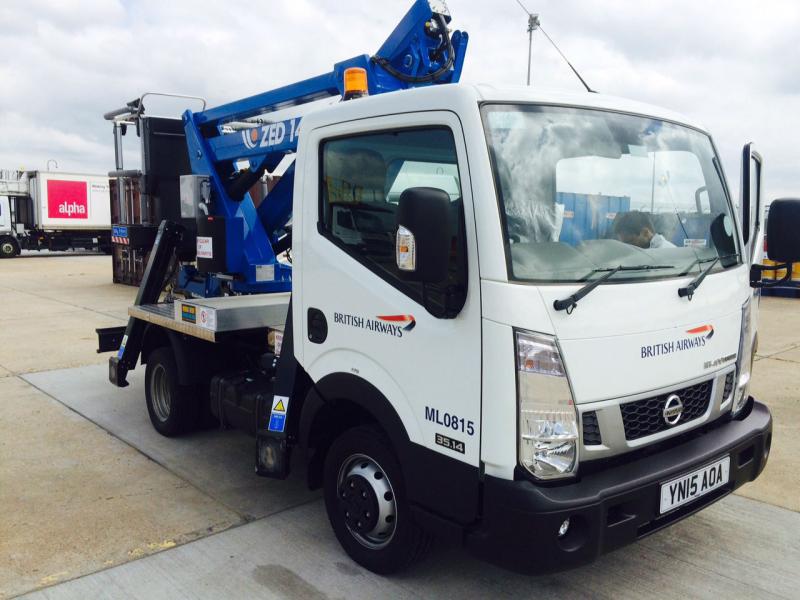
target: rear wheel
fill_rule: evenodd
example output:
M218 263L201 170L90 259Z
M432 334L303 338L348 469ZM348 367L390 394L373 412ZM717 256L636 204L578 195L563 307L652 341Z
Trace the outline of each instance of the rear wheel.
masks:
M190 431L197 425L198 405L195 386L179 385L177 365L171 347L161 347L152 351L148 357L145 376L145 391L147 407L151 422L156 430L163 435L171 437Z
M5 237L0 239L0 258L12 258L16 256L20 253L20 249L18 243L14 238L9 237Z
M414 521L406 496L401 468L388 440L380 430L368 425L346 431L333 443L326 456L324 472L324 496L329 519L338 541L352 559L373 572L384 574L400 571L423 557L430 545L431 536Z

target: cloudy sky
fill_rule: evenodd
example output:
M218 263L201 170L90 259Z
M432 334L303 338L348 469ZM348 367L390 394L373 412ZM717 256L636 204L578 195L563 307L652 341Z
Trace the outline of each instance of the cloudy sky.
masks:
M3 0L0 5L0 168L42 169L53 158L64 171L105 172L114 167L111 128L101 115L148 90L200 95L215 105L330 70L334 62L377 49L410 4L411 0L268 0L259 2L184 0ZM541 14L542 24L595 90L671 107L706 124L713 132L732 187L738 189L740 148L746 141L755 141L766 158L766 198L800 194L800 30L800 1L761 0L757 3L735 0L648 2L629 0L524 0L530 9ZM454 27L470 32L470 45L462 82L524 83L527 57L526 16L515 0L449 0ZM579 90L579 84L540 33L534 37L534 86Z

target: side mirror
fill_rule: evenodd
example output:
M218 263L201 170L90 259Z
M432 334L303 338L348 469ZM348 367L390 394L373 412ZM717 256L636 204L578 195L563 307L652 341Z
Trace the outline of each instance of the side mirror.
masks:
M769 213L767 221L767 253L770 260L780 263L800 262L800 199L783 198L774 200L769 207Z
M447 278L451 244L450 207L450 197L445 191L436 188L416 187L407 189L400 195L397 216L396 263L402 279L424 283L441 283Z
M752 264L750 271L750 286L756 288L767 288L782 285L797 286L791 281L793 269L791 263L800 262L800 238L797 234L800 223L800 199L783 198L774 200L769 207L766 242L768 258L776 264L770 265ZM785 274L781 279L763 280L763 272L773 272L784 270Z

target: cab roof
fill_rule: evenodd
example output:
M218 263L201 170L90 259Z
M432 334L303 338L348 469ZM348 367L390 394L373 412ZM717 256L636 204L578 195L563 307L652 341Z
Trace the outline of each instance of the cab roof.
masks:
M534 88L526 86L498 86L487 84L458 84L467 87L473 87L482 102L520 102L604 109L652 117L684 124L703 131L708 132L706 128L701 124L680 113L665 108L620 97L588 92L571 92Z
M341 102L333 98L325 99L315 106L309 105L302 111L308 113L304 118L307 126L313 127L343 120L358 119L378 115L424 110L451 110L458 107L465 110L480 103L489 102L516 103L530 103L610 110L675 122L706 132L705 127L684 115L664 108L619 97L587 92L578 93L548 90L523 86L497 86L485 84L473 84L459 83L453 84L434 85L375 95L353 101Z

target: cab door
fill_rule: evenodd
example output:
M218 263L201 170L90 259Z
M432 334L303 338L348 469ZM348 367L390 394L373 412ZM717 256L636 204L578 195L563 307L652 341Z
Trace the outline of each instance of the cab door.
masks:
M740 204L742 229L746 255L745 260L751 264L759 264L763 260L764 232L763 216L764 208L762 197L762 182L763 158L756 150L753 143L749 143L744 146L742 158L741 173L741 200Z
M753 143L747 143L743 149L741 170L740 209L740 219L742 226L744 262L750 265L757 265L762 263L764 256L764 238L765 228L763 222L762 186L763 158L756 150ZM748 372L752 369L752 363L758 346L757 342L759 319L759 306L761 295L761 287L755 287L750 298L748 337L742 345L740 361L750 361Z
M379 117L304 131L305 141L300 245L295 241L294 298L300 309L295 315L297 358L316 383L334 373L346 373L364 380L378 390L396 414L420 460L433 462L404 466L429 476L429 496L438 496L443 503L455 496L466 521L477 508L477 489L480 448L481 332L476 240L466 148L460 122L452 112L426 112ZM447 280L438 285L424 285L404 279L396 263L397 214L401 193L413 187L437 188L447 193L450 200L448 222L452 236ZM436 493L449 474L457 472L460 478ZM452 469L436 469L439 464L452 465Z

